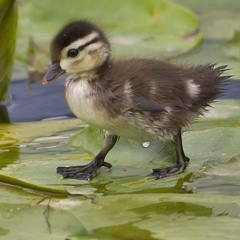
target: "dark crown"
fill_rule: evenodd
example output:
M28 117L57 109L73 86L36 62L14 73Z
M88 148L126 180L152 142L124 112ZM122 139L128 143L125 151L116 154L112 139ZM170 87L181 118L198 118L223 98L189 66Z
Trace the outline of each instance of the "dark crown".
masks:
M58 62L60 60L60 56L62 49L66 47L72 43L77 40L85 37L94 32L97 32L99 35L99 40L100 40L108 45L109 45L109 43L104 33L95 25L87 21L83 20L79 20L71 22L63 27L53 39L51 45L51 59L52 63Z

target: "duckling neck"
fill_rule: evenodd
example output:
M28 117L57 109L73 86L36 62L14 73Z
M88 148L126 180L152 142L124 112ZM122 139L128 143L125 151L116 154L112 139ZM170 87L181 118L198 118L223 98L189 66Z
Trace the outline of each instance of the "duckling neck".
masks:
M110 61L110 57L108 57L101 66L97 69L96 74L96 75L100 76L104 75L107 70L108 72L108 70L111 66Z
M87 72L83 72L85 73L75 73L68 76L65 82L65 86L67 87L71 82L76 82L80 80L91 81L95 78L96 74L97 73L91 72L93 73Z
M101 66L96 69L94 69L87 71L75 73L70 74L68 78L66 80L66 87L69 83L69 82L73 81L73 82L81 80L89 81L93 81L95 80L106 73L106 72L110 67L111 66L110 64L109 57Z

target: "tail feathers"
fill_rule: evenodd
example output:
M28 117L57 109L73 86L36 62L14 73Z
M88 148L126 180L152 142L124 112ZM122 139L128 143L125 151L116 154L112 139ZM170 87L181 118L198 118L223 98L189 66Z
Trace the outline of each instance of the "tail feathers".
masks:
M228 75L223 75L225 72L229 70L227 65L216 67L215 68L216 64L209 64L209 65L197 67L199 71L198 72L199 74L193 79L194 83L198 86L199 91L197 95L195 97L193 102L192 109L194 111L201 112L200 108L201 109L204 109L209 106L209 104L219 97L223 95L226 91L225 88L228 83L228 79L232 77Z

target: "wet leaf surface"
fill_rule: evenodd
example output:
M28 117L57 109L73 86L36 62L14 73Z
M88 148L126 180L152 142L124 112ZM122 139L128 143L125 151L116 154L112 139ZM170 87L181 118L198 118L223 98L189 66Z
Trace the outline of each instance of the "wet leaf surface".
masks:
M90 182L84 181L61 179L59 175L55 173L55 168L60 165L87 164L101 147L103 140L99 130L90 127L82 129L79 120L65 120L50 122L14 125L1 125L1 129L6 129L1 139L6 139L0 147L6 151L12 147L18 148L18 152L13 152L15 161L2 166L0 173L0 181L5 185L0 185L1 191L1 204L2 214L1 235L7 240L19 233L28 237L39 231L43 232L39 236L46 238L50 234L43 213L49 203L45 199L40 205L36 204L47 196L50 200L49 222L52 227L51 239L58 239L58 236L68 236L71 240L80 236L84 239L129 239L134 238L141 239L185 239L190 236L201 239L211 235L213 239L237 239L239 228L240 207L239 202L239 157L240 153L238 140L240 133L239 111L240 107L239 101L221 101L215 105L206 117L195 122L183 136L185 151L191 160L188 169L182 174L156 181L153 177L148 176L150 168L174 165L174 158L173 149L170 143L150 143L149 147L145 148L140 144L122 138L106 159L114 165L111 170L102 168L100 175ZM21 232L18 227L12 227L22 217L22 228L27 225L27 220L33 218L39 222L38 227L30 228L28 233ZM59 226L55 221L60 218L64 220L61 224L71 224L71 229ZM191 228L186 227L191 221ZM6 216L12 216L9 221Z
M240 4L238 0L230 0L227 2L224 0L219 0L211 1L205 0L201 1L181 0L174 0L174 2L183 4L183 5L192 9L200 19L201 31L203 35L203 41L201 45L196 49L178 57L173 60L180 64L205 64L210 62L214 62L220 65L228 65L230 69L229 74L233 75L233 79L238 80L240 79L240 64L239 59L237 59L236 55L240 56L238 44L236 44L236 39L232 42L233 37L240 29Z
M43 206L36 204L23 204L19 203L15 204L7 203L0 203L0 208L1 216L0 214L1 226L0 237L6 239L29 239L36 235L36 239L47 239L50 235L52 239L77 239L77 236L81 236L83 240L85 235L87 233L82 224L80 219L75 216L75 215L64 210L56 209L48 205L47 206Z
M47 3L43 1L31 0L33 1L23 1L19 8L22 18L19 25L19 34L17 52L17 58L27 64L31 72L38 71L45 71L44 65L49 63L49 44L50 40L57 30L70 19L77 19L75 18L87 19L97 23L105 30L112 43L112 52L114 56L121 57L153 57L164 58L181 54L186 52L193 48L201 42L202 35L199 29L199 22L196 16L189 10L180 6L164 0L155 1L153 0L136 0L130 1L124 0L118 0L112 1L110 5L108 0L97 1L95 0L71 0L71 4L66 0L61 0L61 7L56 11L52 11L60 3L56 0L52 0ZM66 14L66 9L68 9L67 15L68 19L61 17ZM26 44L27 40L31 37L28 46ZM103 18L103 12L106 17ZM24 29L28 29L27 33Z
M238 60L240 59L240 27L239 30L237 30L235 31L233 36L231 40L230 40L225 44L223 49L225 54L230 57Z

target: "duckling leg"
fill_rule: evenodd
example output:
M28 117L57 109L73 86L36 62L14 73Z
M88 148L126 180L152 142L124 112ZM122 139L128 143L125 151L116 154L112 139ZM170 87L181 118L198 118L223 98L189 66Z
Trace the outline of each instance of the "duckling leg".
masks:
M173 141L175 145L176 151L176 159L177 165L163 169L153 169L151 173L151 175L154 175L158 179L182 173L185 170L190 159L189 158L185 156L183 148L182 143L181 131L180 130L176 136L175 134Z
M116 142L119 136L111 134L106 137L105 144L104 148L101 150L93 160L93 161L86 165L78 166L63 167L59 167L56 169L57 173L61 174L63 178L67 178L85 180L90 180L99 174L100 168L103 166L109 168L113 167L112 166L111 164L104 161L105 158L108 152L112 149Z

